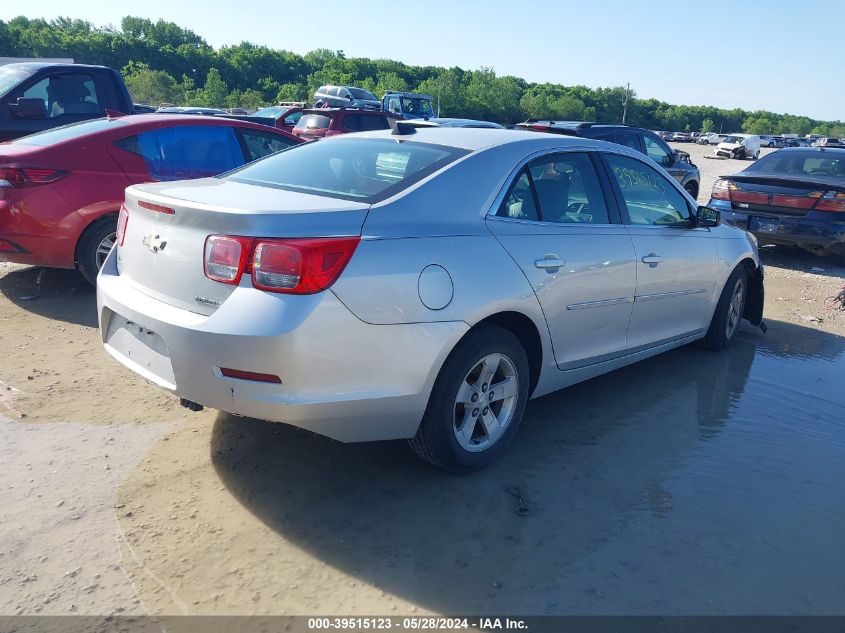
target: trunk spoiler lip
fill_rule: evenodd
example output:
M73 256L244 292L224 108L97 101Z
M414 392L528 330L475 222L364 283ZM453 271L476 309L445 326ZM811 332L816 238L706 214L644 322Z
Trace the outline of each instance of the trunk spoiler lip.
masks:
M832 177L793 176L775 173L768 173L762 172L758 174L739 174L720 176L721 179L750 183L765 184L761 181L773 181L787 184L800 185L806 185L809 187L823 187L827 189L833 189L845 191L845 180Z

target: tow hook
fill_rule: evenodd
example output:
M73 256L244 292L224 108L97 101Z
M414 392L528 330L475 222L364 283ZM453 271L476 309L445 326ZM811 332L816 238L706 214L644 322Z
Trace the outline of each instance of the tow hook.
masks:
M197 403L184 398L180 398L180 405L192 411L197 412L204 410L204 406Z

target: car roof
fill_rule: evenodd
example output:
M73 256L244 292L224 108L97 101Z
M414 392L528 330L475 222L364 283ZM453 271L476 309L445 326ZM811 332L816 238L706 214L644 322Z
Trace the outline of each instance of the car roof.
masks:
M357 138L377 138L398 141L409 141L434 144L474 151L501 145L523 143L528 145L535 144L538 151L545 148L564 147L582 147L611 150L616 153L625 153L642 160L644 155L622 145L577 136L561 135L515 129L511 130L507 129L433 126L417 128L410 126L406 126L416 132L395 135L391 130L383 130L340 135L319 142L334 142Z
M395 114L382 110L374 110L363 108L328 107L322 108L303 108L303 114L334 114L340 112L349 112L355 114L363 113L369 115L381 115L396 118Z
M806 153L816 152L824 154L832 152L834 156L840 156L845 155L845 147L828 147L828 148L816 146L811 146L809 147L787 147L778 149L776 153L787 152L808 154Z
M384 96L396 96L419 97L426 97L430 99L432 98L431 95L424 93L409 92L397 91L386 91Z
M50 67L59 70L102 69L113 70L106 66L98 65L76 64L41 62L19 62L3 65L7 68L13 68L27 70L33 72L46 67Z

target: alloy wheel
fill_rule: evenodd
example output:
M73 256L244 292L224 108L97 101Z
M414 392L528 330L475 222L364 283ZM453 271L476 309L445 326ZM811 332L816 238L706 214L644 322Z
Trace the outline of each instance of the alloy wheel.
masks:
M745 295L745 280L742 278L738 278L733 290L728 310L725 333L727 338L730 339L733 337L737 330L741 321Z
M97 269L100 269L103 265L116 240L116 232L112 232L104 237L100 242L97 247L95 255L95 260Z
M478 452L486 450L498 440L512 421L517 402L519 389L516 367L511 359L502 354L494 353L484 357L473 366L461 382L455 401L453 423L453 430L460 447L471 452Z

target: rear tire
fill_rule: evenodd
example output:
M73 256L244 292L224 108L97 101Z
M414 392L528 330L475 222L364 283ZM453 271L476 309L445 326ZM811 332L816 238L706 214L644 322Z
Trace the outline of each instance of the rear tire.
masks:
M451 353L444 364L434 384L427 408L415 437L407 442L422 459L453 473L469 472L487 466L501 454L515 434L523 416L529 393L529 366L526 351L513 333L497 326L483 325L467 334Z
M77 263L80 271L87 281L95 286L98 272L115 241L117 224L117 217L110 216L96 221L87 228L80 239L77 248Z
M748 276L744 266L740 265L732 272L723 289L706 335L702 342L704 348L712 350L722 350L728 347L739 328L747 300L748 290Z
M688 182L688 183L684 185L684 189L695 199L697 200L698 192L698 187L697 183L692 182Z

